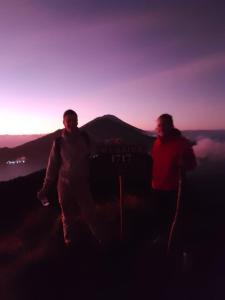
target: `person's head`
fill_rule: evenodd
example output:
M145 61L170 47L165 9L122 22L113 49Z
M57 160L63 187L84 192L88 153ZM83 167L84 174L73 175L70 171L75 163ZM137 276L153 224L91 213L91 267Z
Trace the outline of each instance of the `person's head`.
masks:
M68 109L70 110L66 110L63 115L63 123L66 131L72 133L70 132L74 132L77 128L78 122L78 118L77 114L74 110Z
M169 135L172 131L174 127L173 120L172 116L168 114L163 114L158 117L157 122L156 131L159 136L164 137Z

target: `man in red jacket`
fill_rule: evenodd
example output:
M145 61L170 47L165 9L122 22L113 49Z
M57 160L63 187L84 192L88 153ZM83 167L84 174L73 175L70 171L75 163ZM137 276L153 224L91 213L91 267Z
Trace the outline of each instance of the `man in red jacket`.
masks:
M174 127L172 115L167 114L162 114L157 120L157 125L156 129L157 133L157 138L154 143L151 153L153 160L152 181L152 185L157 219L156 224L157 229L161 238L167 238L169 233L170 226L175 215L177 195L179 182L180 177L184 175L185 171L192 170L196 167L196 160L190 143L186 138L182 136L180 131Z

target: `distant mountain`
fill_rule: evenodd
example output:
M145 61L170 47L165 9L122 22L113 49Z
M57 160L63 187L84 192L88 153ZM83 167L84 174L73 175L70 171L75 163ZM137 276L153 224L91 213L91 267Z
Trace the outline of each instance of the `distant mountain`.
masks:
M144 131L124 122L116 117L111 115L105 115L105 116L97 118L89 122L80 128L85 131L93 137L96 141L101 142L108 139L121 138L123 142L134 144L140 144L149 148L153 142L152 138L146 135ZM55 138L60 135L61 131L62 130L58 130L42 137L19 146L13 148L9 148L5 147L0 149L0 163L10 160L15 159L22 156L26 157L28 161L37 162L46 162L52 143Z
M19 146L13 148L9 148L5 147L0 149L0 181L5 181L19 176L23 176L34 172L44 168L46 166L49 152L54 138L60 134L61 130L57 130L57 131L42 137ZM17 165L9 165L5 163L8 161L14 161L21 157L26 157L26 163Z
M0 148L3 147L8 147L10 148L18 146L28 142L39 138L43 136L44 136L44 134L40 134L24 135L14 135L8 134L6 135L0 135Z
M26 175L46 167L47 161L52 143L55 138L61 134L61 130L57 130L57 131L19 146L12 148L0 148L0 181L7 180L16 177ZM146 135L144 131L124 122L116 117L111 115L105 115L105 116L97 118L81 127L81 129L85 131L96 141L100 143L106 140L118 138L122 140L125 143L140 145L147 151L151 146L154 139ZM15 160L21 157L26 157L26 163L22 165L6 165L7 161Z
M141 145L146 147L146 150L150 148L153 142L153 138L149 137L146 132L131 125L127 123L112 115L104 115L93 120L82 126L82 129L89 133L91 137L92 136L99 141L110 139L120 138L123 142L131 144L136 144Z
M1 164L7 161L8 160L13 160L19 157L25 156L26 157L28 161L32 161L33 163L38 162L46 162L46 156L49 153L51 145L53 141L56 136L60 135L61 130L58 130L54 132L39 138L18 146L13 148L3 147L5 148L0 148L0 162Z

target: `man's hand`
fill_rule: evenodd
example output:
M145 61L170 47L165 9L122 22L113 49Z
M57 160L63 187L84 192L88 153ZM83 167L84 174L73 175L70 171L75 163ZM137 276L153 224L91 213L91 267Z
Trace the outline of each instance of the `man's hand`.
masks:
M40 202L41 200L42 205L44 206L48 206L50 204L48 200L47 194L45 190L41 189L41 190L37 192L37 197Z
M46 192L42 189L37 192L37 196L38 200L42 200L41 199L46 197Z

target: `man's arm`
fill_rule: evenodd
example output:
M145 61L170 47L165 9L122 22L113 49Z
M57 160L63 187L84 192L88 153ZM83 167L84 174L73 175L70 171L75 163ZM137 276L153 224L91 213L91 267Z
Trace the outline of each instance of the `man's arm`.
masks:
M180 164L182 169L188 171L194 170L197 166L196 158L190 142L187 139L184 147Z
M88 134L84 131L82 131L82 134L84 138L87 148L88 148L89 156L92 157L97 153L97 142L93 136L89 134Z
M53 186L53 185L57 183L58 174L60 165L60 153L57 152L60 151L59 147L57 147L57 144L56 139L53 143L50 153L47 166L46 171L45 177L43 185L41 189L38 193L38 198L41 198L46 197Z

